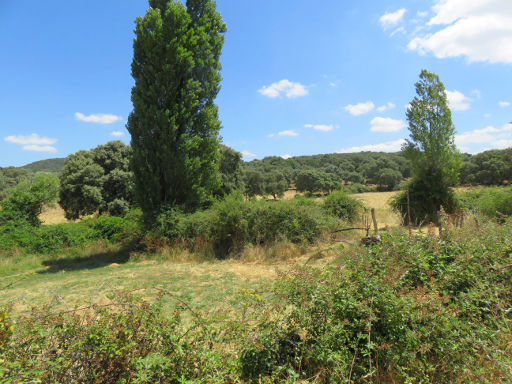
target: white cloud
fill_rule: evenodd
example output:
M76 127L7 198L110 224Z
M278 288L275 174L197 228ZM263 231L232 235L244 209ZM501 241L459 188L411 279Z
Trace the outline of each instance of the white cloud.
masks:
M392 37L398 33L402 33L405 34L406 32L405 28L403 27L398 27L400 28L396 28L390 35L390 37Z
M395 26L402 21L405 14L407 10L403 8L391 13L385 13L385 14L381 16L379 20L383 28L386 29L390 27Z
M482 129L478 129L455 135L455 142L458 147L469 152L468 145L484 145L487 149L492 148L506 148L512 146L512 124L507 124L500 128L496 128L492 126L487 127Z
M281 155L282 158L286 160L287 159L291 158L292 156L289 154L284 154L286 155Z
M304 96L308 95L309 92L305 86L297 82L292 82L286 79L281 80L281 81L274 83L269 86L263 86L258 92L263 95L270 98L275 98L280 97L282 93L288 98L295 98Z
M397 106L389 101L386 105L383 105L377 108L377 111L382 112L386 111L386 110L395 108Z
M497 140L493 142L494 147L497 149L505 149L511 147L512 147L512 140L507 140L503 139L501 140Z
M275 134L274 133L271 133L266 135L268 138L271 138L275 136Z
M400 151L402 146L405 142L404 138L398 140L376 144L371 145L357 146L345 149L341 149L338 153L350 153L367 151L376 152L395 152Z
M371 122L371 132L380 132L385 133L398 132L403 128L407 126L402 120L396 120L391 118L375 117Z
M510 106L510 102L502 101L501 101L498 103L500 107L505 108L509 106Z
M355 105L348 105L343 108L353 116L357 116L365 114L371 112L375 107L374 103L370 101L365 102L367 103L359 103Z
M456 111L464 111L470 109L470 99L467 97L462 93L456 90L452 91L445 90L446 93L450 109Z
M75 115L76 119L80 121L93 123L104 124L111 124L122 120L122 118L123 117L110 114L93 114L86 116L82 113L76 112Z
M432 53L438 58L446 58L464 56L470 62L512 63L512 2L508 0L437 0L433 10L435 14L428 22L429 32L415 37L408 45L409 49L417 51L421 54Z
M244 157L256 157L256 154L249 152L251 151L245 150L241 152Z
M470 92L473 94L479 99L481 98L481 94L480 90L476 89L475 89Z
M334 129L333 125L317 125L307 124L306 123L305 128L311 128L317 130L326 132L330 131Z
M329 85L334 88L338 87L336 86L338 85L334 82L330 82Z
M55 147L51 146L31 145L26 145L22 147L23 150L41 152L45 152L56 153L57 151L57 149Z
M11 143L15 144L22 145L22 149L27 151L48 152L54 153L58 151L56 148L51 145L55 144L58 140L54 138L42 137L34 133L26 136L21 135L15 136L8 136L4 138L5 141Z
M114 137L121 137L125 134L121 131L112 131L110 135Z
M490 113L486 113L485 115L484 113L484 118L489 118L493 115Z
M58 140L53 138L41 137L37 134L33 133L33 134L26 136L8 136L3 139L7 142L22 145L50 145L55 144Z
M286 130L278 133L278 136L298 136L299 134L293 130Z
M428 12L426 11L418 11L417 14L417 16L423 18L428 16Z

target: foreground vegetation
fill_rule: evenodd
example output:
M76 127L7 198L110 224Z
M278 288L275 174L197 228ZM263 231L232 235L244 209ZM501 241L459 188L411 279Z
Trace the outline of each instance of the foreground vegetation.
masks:
M45 382L148 383L270 383L276 382L333 383L345 382L404 383L507 383L512 375L511 292L512 221L498 223L481 219L479 230L474 224L458 230L445 231L443 237L420 234L411 239L397 231L384 236L383 243L370 248L352 247L338 252L333 262L323 268L301 267L280 274L269 287L264 287L254 282L240 289L221 310L189 304L187 297L176 293L176 289L158 288L151 294L118 292L111 293L109 300L98 305L68 308L57 314L54 306L40 307L27 316L14 315L6 306L0 316L0 377L3 382L25 382L33 380Z

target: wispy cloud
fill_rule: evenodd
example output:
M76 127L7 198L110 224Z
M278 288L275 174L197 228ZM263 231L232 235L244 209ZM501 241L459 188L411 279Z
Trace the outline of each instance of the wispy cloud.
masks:
M383 28L386 29L395 26L402 21L404 16L407 11L404 7L394 12L388 13L386 13L380 17L379 21Z
M353 105L348 105L343 108L353 116L357 116L365 114L371 112L375 107L374 103L370 101L368 101L364 103L360 103Z
M338 153L349 153L370 151L373 152L395 152L400 151L402 146L405 142L406 141L403 139L376 144L360 146L356 146L344 149L339 150Z
M470 103L471 99L470 99L462 93L456 90L452 91L445 90L446 93L450 109L456 111L462 111L469 110L470 108Z
M282 158L286 160L287 159L291 158L292 156L289 154L284 154L286 155L281 155Z
M501 101L497 104L502 108L505 108L510 106L510 102L505 101Z
M27 136L20 135L15 137L14 135L5 137L4 140L7 142L15 144L22 145L22 149L27 151L48 152L54 153L58 150L53 146L58 140L54 138L42 137L34 133Z
M455 135L455 144L461 149L465 151L471 152L471 150L468 146L473 144L486 146L487 148L506 148L512 146L512 124L508 124L498 128L491 126L482 129L478 129Z
M245 150L241 152L244 157L256 157L257 155L247 150Z
M294 137L299 135L296 131L292 130L286 130L278 133L278 136L290 136Z
M334 126L332 125L317 125L307 124L306 123L305 128L312 128L312 129L326 132L330 131L334 129Z
M391 102L389 102L385 105L383 105L377 108L377 111L382 112L386 111L387 110L392 109L396 107L396 105Z
M30 145L26 145L22 147L22 149L28 151L43 152L54 153L58 152L56 148L52 146L31 145Z
M281 81L274 83L269 86L263 86L258 92L263 95L269 98L275 98L279 97L283 94L289 99L301 97L308 95L309 92L305 85L297 82L292 82L286 79L281 80Z
M76 112L75 115L76 119L80 121L92 123L105 124L111 124L122 120L122 117L120 116L115 115L111 114L92 114L87 116L79 112Z
M391 118L375 117L371 122L371 131L374 132L388 133L401 131L400 130L407 126L402 120L396 120Z
M124 134L124 132L120 131L114 131L109 134L113 137L122 137Z
M50 145L55 144L58 140L53 138L41 137L37 134L33 133L33 134L26 136L7 136L4 140L11 143L23 145Z

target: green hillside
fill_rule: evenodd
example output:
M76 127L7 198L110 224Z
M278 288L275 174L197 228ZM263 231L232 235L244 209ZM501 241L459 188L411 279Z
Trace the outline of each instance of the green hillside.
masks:
M27 164L21 167L21 168L30 170L35 171L43 171L60 172L64 166L65 158L53 158L51 159L41 160Z

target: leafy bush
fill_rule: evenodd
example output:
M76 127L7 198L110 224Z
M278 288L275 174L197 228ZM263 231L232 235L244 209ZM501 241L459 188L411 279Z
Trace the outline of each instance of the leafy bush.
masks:
M441 189L437 190L425 187L426 179L418 179L409 183L407 189L399 193L393 197L390 204L393 210L400 215L404 225L408 224L408 203L410 208L410 215L412 224L417 225L424 224L432 222L437 223L439 219L438 212L442 207L448 214L454 213L458 206L457 200L454 192L450 189Z
M488 217L493 217L512 216L512 187L489 187L471 191L461 192L456 196L460 202L461 206L468 210L476 210Z
M48 308L34 312L30 317L20 319L14 333L6 336L2 329L9 326L0 312L0 367L0 382L46 382L56 383L73 382L116 383L199 383L220 382L222 377L229 378L231 366L227 364L220 353L213 354L209 346L212 342L211 329L198 318L187 332L181 321L181 309L177 309L169 316L164 315L160 303L150 304L133 297L114 297L111 304L63 314L52 314ZM211 377L217 377L217 381L211 381Z
M383 244L367 251L339 257L345 268L302 268L284 274L276 286L278 301L269 317L259 322L252 332L252 338L243 348L240 356L242 377L253 382L298 382L314 376L317 383L360 382L399 383L500 383L511 374L512 355L509 350L497 348L512 342L512 334L508 331L512 316L508 309L512 304L510 289L512 278L510 262L511 247L508 238L512 233L512 222L503 227L491 223L486 223L483 232L459 233L445 233L444 238L418 236L411 240L401 234L385 235Z
M353 184L344 185L340 190L344 191L349 194L363 193L370 192L375 192L376 188L375 187L371 187L364 184L356 183L351 183Z
M155 227L156 234L166 237L172 243L186 243L194 247L199 243L206 247L210 246L219 258L226 258L229 254L238 255L248 244L269 244L277 240L286 239L294 243L313 242L326 229L331 225L333 220L322 212L321 208L316 204L301 200L287 201L259 201L255 200L247 201L237 195L230 195L214 204L211 208L186 215L176 209L170 209L162 212L157 219Z
M26 180L21 182L16 186L6 191L7 197L0 202L0 226L10 221L14 221L18 222L25 221L29 224L35 226L40 224L38 217L42 210L44 205L54 203L58 194L59 182L57 176L53 174L45 173L37 173L32 180Z
M343 191L335 191L326 197L324 203L323 207L325 211L329 214L334 216L351 222L355 220L363 208L363 204L359 201L349 196Z
M137 237L139 230L139 221L140 215L134 214L128 215L124 218L119 217L101 216L92 218L88 218L78 223L68 223L53 225L43 225L35 227L23 220L11 221L0 225L0 248L4 250L19 248L31 253L39 254L57 251L61 248L72 247L82 247L86 245L99 240L115 242L126 241Z

